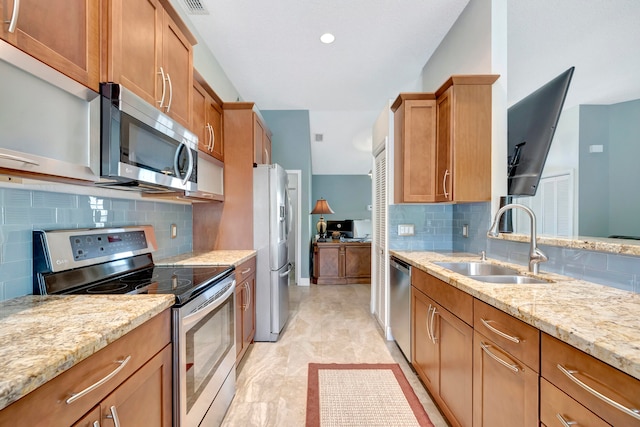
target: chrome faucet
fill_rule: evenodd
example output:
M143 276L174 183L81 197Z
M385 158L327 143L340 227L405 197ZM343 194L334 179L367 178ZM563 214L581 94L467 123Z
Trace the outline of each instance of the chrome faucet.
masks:
M529 215L531 227L530 236L529 269L529 271L537 275L539 271L539 263L548 261L548 257L537 247L536 224L536 220L534 212L529 208L523 205L517 204L507 204L498 210L495 215L493 222L487 234L490 237L495 237L499 236L498 227L499 220L503 213L510 209L518 208L524 211Z

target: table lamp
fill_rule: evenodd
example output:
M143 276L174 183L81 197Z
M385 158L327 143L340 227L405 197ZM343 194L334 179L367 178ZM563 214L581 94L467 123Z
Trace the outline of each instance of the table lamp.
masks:
M331 208L326 200L322 198L319 198L316 203L315 206L311 212L311 214L319 214L321 215L316 225L317 231L320 236L321 237L317 240L322 242L325 241L326 234L327 224L322 215L325 214L333 214L334 212Z

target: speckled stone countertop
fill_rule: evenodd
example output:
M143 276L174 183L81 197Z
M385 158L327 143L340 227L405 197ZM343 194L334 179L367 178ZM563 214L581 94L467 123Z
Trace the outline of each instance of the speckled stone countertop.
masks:
M0 401L0 410L129 332L174 304L176 298L172 295L80 295L76 296L26 296L0 302Z
M578 249L591 250L608 253L627 255L640 256L640 240L607 238L601 237L590 237L582 236L566 237L539 235L537 241L539 245L546 245ZM503 240L514 241L524 243L530 243L529 235L515 234L501 234L496 239Z
M541 272L538 277L552 282L539 284L496 284L477 281L434 264L433 262L479 261L479 257L429 252L391 251L392 255L511 315L609 364L640 380L640 294L633 293L556 274ZM526 267L492 260L487 262L516 268L523 275L530 275Z
M193 252L180 255L155 261L155 264L160 265L234 265L236 267L257 254L256 250L213 250L215 251L197 252Z

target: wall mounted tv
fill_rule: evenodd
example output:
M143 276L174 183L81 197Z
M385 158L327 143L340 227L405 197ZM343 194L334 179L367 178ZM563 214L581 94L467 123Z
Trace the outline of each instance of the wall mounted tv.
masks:
M536 192L543 169L572 77L574 70L574 66L561 74L512 106L508 110L508 195L523 195L534 196Z

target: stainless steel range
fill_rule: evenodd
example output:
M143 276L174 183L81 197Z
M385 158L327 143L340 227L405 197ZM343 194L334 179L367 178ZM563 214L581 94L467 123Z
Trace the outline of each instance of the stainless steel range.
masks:
M176 302L172 309L173 356L174 426L219 426L235 392L235 275L233 266L159 266L154 264L152 254L157 248L154 229L150 226L103 229L86 229L39 231L33 232L34 278L34 294L175 294Z

